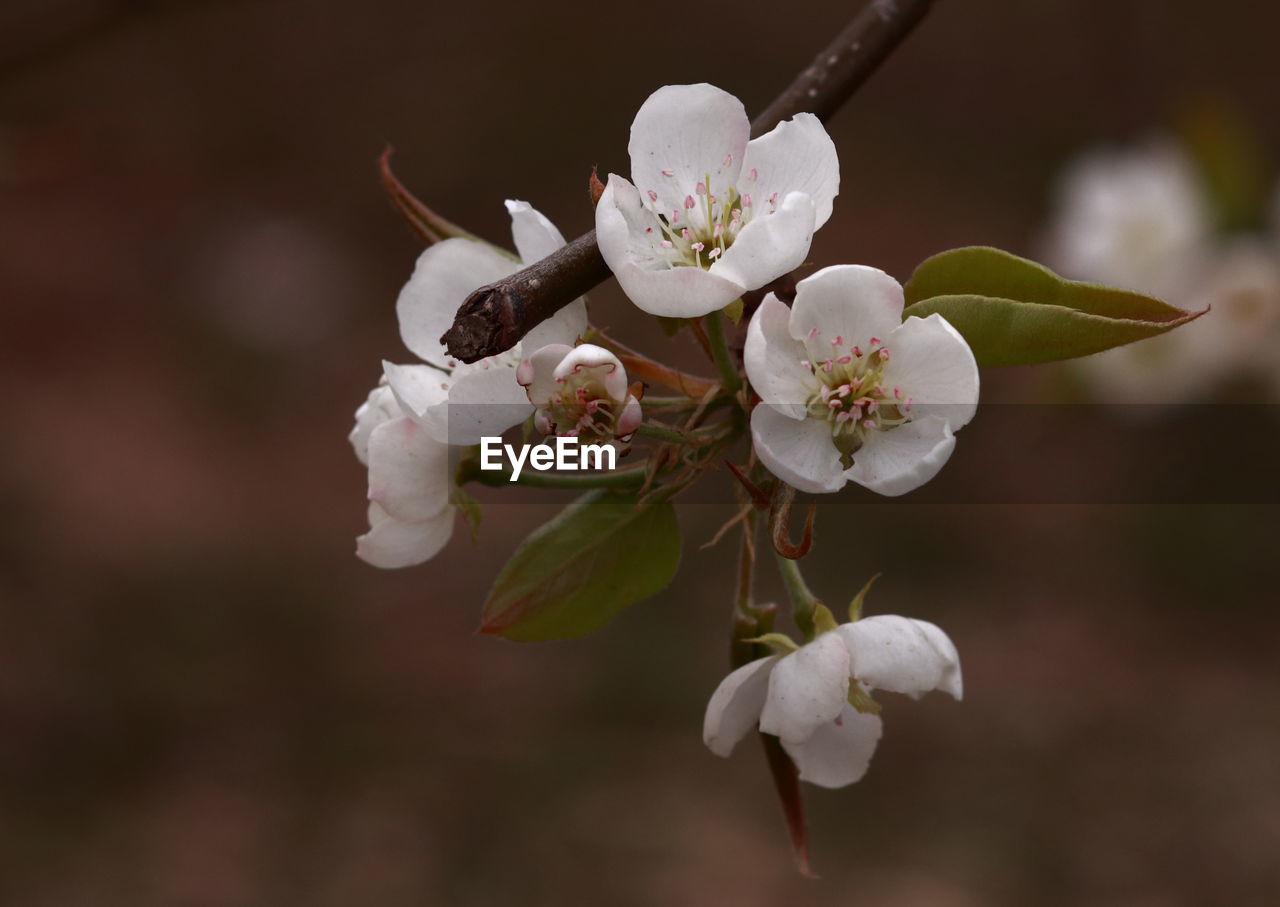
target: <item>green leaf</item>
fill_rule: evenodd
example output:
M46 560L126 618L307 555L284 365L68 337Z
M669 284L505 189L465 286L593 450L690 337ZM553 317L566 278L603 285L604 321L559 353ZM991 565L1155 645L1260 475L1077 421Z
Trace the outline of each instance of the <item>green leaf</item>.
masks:
M678 566L680 550L679 530L673 505L666 499L637 508L637 495L599 489L581 496L553 519L534 531L519 547L497 577L483 609L480 632L521 641L541 641L581 636L603 626L634 602L657 593L672 579Z
M906 302L903 317L940 314L965 337L981 366L1025 365L1083 356L1161 334L1204 314L1188 312L1146 295L1104 285L1066 280L1039 264L991 247L966 247L939 253L922 263L905 286Z

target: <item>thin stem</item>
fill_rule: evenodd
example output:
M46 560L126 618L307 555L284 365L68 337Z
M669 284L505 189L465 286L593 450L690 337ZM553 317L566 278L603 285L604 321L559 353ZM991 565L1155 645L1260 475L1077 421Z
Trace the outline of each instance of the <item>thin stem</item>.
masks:
M793 617L797 626L807 640L812 639L815 633L814 613L819 601L806 584L797 561L774 554L780 575L793 606Z
M722 384L729 393L734 394L741 388L742 382L737 365L728 348L722 321L723 315L719 312L711 312L704 320L711 348L712 357L719 372Z

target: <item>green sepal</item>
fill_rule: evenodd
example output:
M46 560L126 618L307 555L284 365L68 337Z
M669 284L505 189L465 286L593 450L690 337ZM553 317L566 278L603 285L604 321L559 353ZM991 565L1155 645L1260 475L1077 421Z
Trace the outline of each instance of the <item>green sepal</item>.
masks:
M836 629L838 625L831 610L820 602L815 605L813 613L813 624L815 637Z
M775 654L784 655L798 650L799 646L789 637L784 634L775 632L769 632L756 637L742 640L743 642L768 646Z
M881 575L881 573L877 573L872 576L851 601L848 610L850 622L860 620L862 609L866 595L874 583Z
M744 303L742 298L738 298L723 308L722 312L735 326L739 324L743 315L744 309Z
M673 577L679 564L680 540L675 510L669 500L651 498L642 505L635 493L596 489L581 496L522 542L496 579L483 608L480 632L521 641L541 641L581 636L603 626L636 601L658 593Z
M451 485L449 495L450 503L462 513L467 521L473 542L478 540L478 531L483 515L482 507L478 501L462 488L456 485Z
M687 319L667 316L655 316L660 327L666 337L673 337L687 324Z
M851 680L847 699L850 705L860 713L873 714L878 714L882 708L881 704L874 700L866 690L855 680Z
M945 251L922 262L904 288L907 303L902 317L941 315L967 340L980 366L1004 366L1034 364L1088 355L1164 333L1204 314L1188 312L1150 296L1113 287L1064 279L1043 266L995 248L974 246Z

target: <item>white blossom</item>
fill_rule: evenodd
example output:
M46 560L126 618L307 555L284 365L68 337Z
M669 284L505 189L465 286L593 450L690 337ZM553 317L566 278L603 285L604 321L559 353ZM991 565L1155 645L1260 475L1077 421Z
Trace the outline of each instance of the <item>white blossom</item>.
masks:
M1240 239L1212 253L1202 274L1169 301L1191 311L1208 311L1198 319L1165 334L1081 359L1075 368L1106 402L1157 405L1187 402L1207 402L1216 396L1227 381L1259 373L1265 378L1271 371L1276 349L1280 344L1280 256L1259 240Z
M1163 297L1172 293L1202 266L1202 259L1208 254L1212 225L1208 199L1192 164L1181 148L1170 140L1156 139L1137 149L1125 151L1097 151L1083 156L1066 171L1060 183L1054 219L1043 254L1047 264L1068 278L1110 284Z
M874 690L901 693L917 699L930 690L941 690L960 700L963 692L958 653L948 636L933 623L892 615L879 615L838 626L791 653L760 658L731 672L721 683L708 702L703 729L704 742L715 754L727 757L739 741L755 728L777 736L797 767L801 779L830 789L854 783L864 775L881 734L880 706L869 695Z
M942 468L955 446L954 433L974 416L980 379L975 358L961 335L939 314L902 321L903 287L887 274L871 267L849 265L826 268L799 282L791 309L770 293L750 321L744 354L747 375L762 401L753 411L751 424L754 447L761 461L773 474L804 492L834 492L850 480L884 495L901 495L925 483Z
M357 538L357 555L375 567L392 568L411 566L428 560L442 549L453 533L455 510L450 501L449 446L431 438L415 420L403 414L389 387L383 385L375 388L356 413L356 423L349 437L358 459L368 466L369 532Z
M401 336L406 346L428 365L400 365L384 362L385 375L400 404L436 441L461 445L477 444L483 436L497 435L528 417L532 410L522 387L516 381L516 369L525 353L552 343L571 344L588 326L584 300L576 300L533 328L518 345L507 351L471 364L460 363L449 355L440 338L449 328L460 305L473 290L517 272L525 264L542 259L565 244L564 238L551 222L525 202L508 200L514 242L521 258L517 260L482 242L454 237L428 247L419 258L413 274L396 301Z
M624 365L612 352L590 343L572 347L561 344L552 344L541 348L520 363L516 379L525 388L530 402L535 405L535 425L543 433L579 437L586 441L619 439L624 440L634 432L642 417L640 402L630 393Z
M740 100L709 84L661 87L643 103L632 125L629 146L633 181L612 173L596 208L597 239L602 254L630 299L644 311L663 316L697 317L724 307L748 290L759 288L804 263L814 232L828 220L839 185L838 161L834 145L817 117L802 112L765 135L749 141L750 125Z

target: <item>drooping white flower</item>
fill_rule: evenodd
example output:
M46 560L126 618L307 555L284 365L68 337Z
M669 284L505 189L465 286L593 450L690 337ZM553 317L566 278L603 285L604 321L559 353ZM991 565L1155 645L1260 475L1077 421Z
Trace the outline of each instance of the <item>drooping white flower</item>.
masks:
M401 336L406 346L431 367L384 364L386 378L402 406L437 441L462 445L477 444L481 437L498 435L527 418L532 409L521 386L516 381L516 368L527 351L553 343L571 344L587 327L585 301L578 299L532 329L519 344L507 351L471 364L456 362L439 339L452 323L459 306L473 290L516 272L522 265L542 259L565 244L564 238L550 221L524 201L506 201L511 218L513 238L521 260L515 260L483 242L454 237L428 247L419 258L413 274L396 301Z
M450 503L449 446L431 438L415 420L403 414L389 387L383 385L374 389L356 414L356 423L349 437L358 459L369 467L369 532L357 538L357 555L371 565L384 568L406 567L424 562L439 552L452 536L456 508Z
M1125 151L1098 151L1084 156L1068 169L1061 180L1054 219L1043 254L1048 265L1069 278L1111 284L1163 297L1175 292L1189 274L1194 274L1207 251L1213 225L1208 198L1190 160L1178 145L1168 140L1153 140L1143 147Z
M630 299L644 311L663 316L696 317L724 307L748 290L759 288L804 263L814 231L828 221L840 179L835 147L817 117L802 112L765 135L749 141L750 123L738 98L708 84L661 87L643 103L632 125L629 147L632 182L612 173L596 208L597 239L602 254Z
M753 411L751 425L755 449L762 463L775 475L803 492L834 492L850 480L884 495L901 495L925 483L942 468L955 446L954 432L973 418L978 397L979 378L975 357L961 335L939 314L902 321L903 290L896 280L875 268L851 265L828 267L799 282L791 309L770 293L750 321L744 354L747 375L762 401Z
M755 728L777 736L797 767L801 780L834 789L858 781L865 773L882 731L879 707L869 696L872 689L900 693L917 698L932 690L941 690L960 700L963 692L958 653L948 636L933 623L892 615L879 615L838 626L791 653L760 658L731 672L720 684L707 705L703 733L704 742L715 754L727 757L740 740Z
M516 379L525 388L530 402L535 405L535 425L543 433L579 437L586 441L625 439L633 433L643 417L640 402L629 391L624 365L613 353L599 346L588 344L572 347L562 344L552 344L537 350L520 363Z

